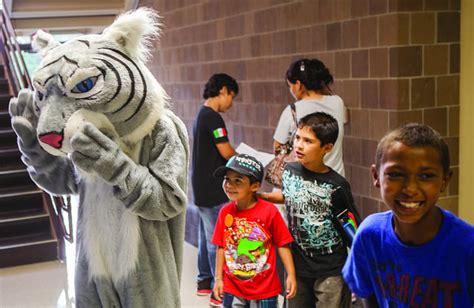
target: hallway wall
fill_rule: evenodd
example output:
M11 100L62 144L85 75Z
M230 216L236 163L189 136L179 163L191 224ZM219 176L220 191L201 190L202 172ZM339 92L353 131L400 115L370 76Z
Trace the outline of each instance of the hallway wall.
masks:
M258 0L142 0L139 5L152 7L160 11L165 26L160 44L154 52L151 69L171 96L174 110L185 122L190 133L192 121L203 102L201 97L202 87L214 72L226 72L238 80L241 89L234 106L225 116L232 144L237 145L243 141L259 150L270 152L273 132L283 108L292 101L284 77L287 67L292 61L302 57L319 58L329 67L335 78L334 92L342 97L349 110L349 123L345 126L344 155L347 177L352 186L355 200L363 216L386 209L372 185L370 170L377 142L386 131L407 122L421 122L433 126L445 137L451 149L454 174L453 180L441 201L441 205L458 214L459 132L459 51L460 0Z
M472 101L472 87L474 83L474 63L473 59L474 49L474 33L472 30L474 27L474 2L469 0L462 0L461 39L461 60L460 107L460 164L463 168L460 168L459 189L460 200L459 201L459 216L474 225L474 211L472 205L472 194L474 171L474 162L472 158L474 151L474 139L472 135L474 131L474 122L472 119L474 115L474 105Z

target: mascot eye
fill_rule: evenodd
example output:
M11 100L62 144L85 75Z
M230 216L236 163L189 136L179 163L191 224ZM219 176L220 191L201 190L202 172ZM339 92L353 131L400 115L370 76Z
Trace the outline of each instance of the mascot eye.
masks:
M97 75L96 77L91 77L84 80L78 83L71 91L73 93L85 93L91 90L95 85L98 79Z
M44 94L38 91L37 92L37 97L41 102L43 100L44 96Z

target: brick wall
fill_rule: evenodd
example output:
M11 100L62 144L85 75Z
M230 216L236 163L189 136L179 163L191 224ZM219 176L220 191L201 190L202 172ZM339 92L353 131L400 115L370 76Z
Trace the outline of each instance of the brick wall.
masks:
M450 146L454 173L453 180L440 203L457 214L459 117L459 41L460 7L459 0L310 0L306 1L286 0L141 0L139 6L150 6L160 11L165 25L160 46L155 50L151 69L171 96L174 110L185 122L190 133L193 119L203 102L201 98L202 88L210 75L216 72L226 72L238 80L241 90L232 109L224 116L230 132L232 144L237 145L243 141L260 150L271 151L273 132L283 108L292 101L284 80L286 69L293 60L303 57L318 58L325 62L335 77L334 92L341 96L349 110L349 119L344 138L344 155L347 177L353 188L354 196L363 216L385 209L372 185L370 170L377 141L388 130L408 121L422 122L432 126L445 136Z

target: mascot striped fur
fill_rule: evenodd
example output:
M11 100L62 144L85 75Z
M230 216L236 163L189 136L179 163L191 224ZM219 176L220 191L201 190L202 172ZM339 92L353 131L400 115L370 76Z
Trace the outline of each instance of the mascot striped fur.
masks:
M43 58L33 77L34 91L24 90L10 102L12 125L18 136L18 144L31 177L39 187L55 195L79 194L75 286L77 307L180 307L179 285L181 272L188 159L188 138L184 124L169 110L167 94L146 67L152 40L159 34L159 17L153 10L142 8L120 16L100 35L86 35L62 44L55 42L51 35L38 30L33 45L41 52Z

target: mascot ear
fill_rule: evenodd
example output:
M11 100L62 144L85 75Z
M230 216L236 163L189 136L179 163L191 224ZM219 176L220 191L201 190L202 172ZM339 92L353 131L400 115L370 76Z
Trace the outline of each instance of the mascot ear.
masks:
M161 23L159 21L160 17L157 12L149 8L142 7L134 11L127 12L119 16L112 25L105 29L102 34L102 38L106 40L111 40L126 50L131 57L136 58L144 62L147 60L150 54L151 41L159 36Z
M39 30L33 35L32 42L32 46L34 50L39 51L40 55L43 57L52 49L60 45L60 43L55 41L52 35L41 30Z

